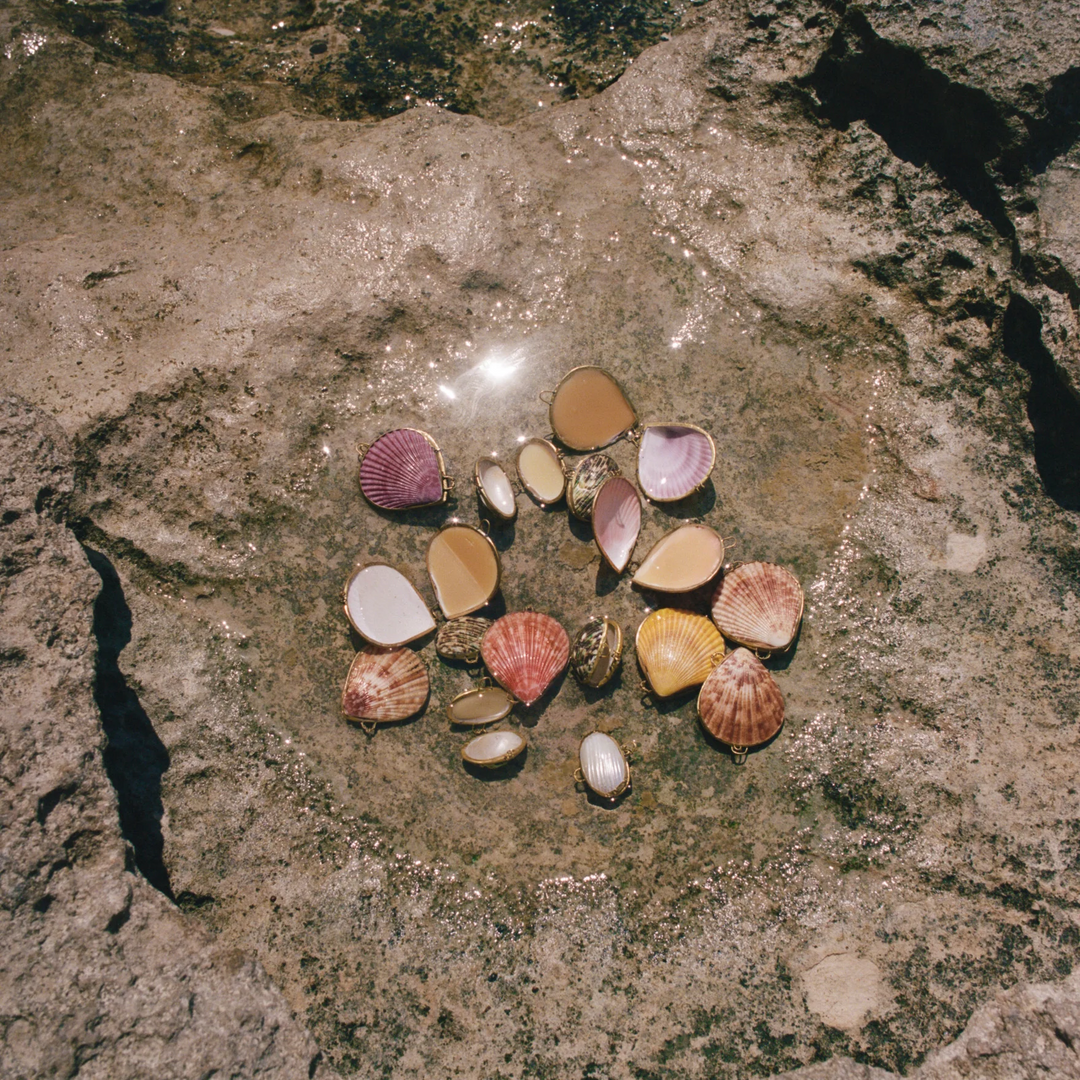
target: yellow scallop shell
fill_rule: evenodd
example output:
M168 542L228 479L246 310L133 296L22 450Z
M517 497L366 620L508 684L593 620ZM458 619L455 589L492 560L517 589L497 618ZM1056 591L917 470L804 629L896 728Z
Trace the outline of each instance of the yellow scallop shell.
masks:
M635 647L640 665L653 692L660 697L666 697L703 682L716 665L723 659L725 650L723 638L709 618L678 609L662 608L649 615L641 624L636 634Z

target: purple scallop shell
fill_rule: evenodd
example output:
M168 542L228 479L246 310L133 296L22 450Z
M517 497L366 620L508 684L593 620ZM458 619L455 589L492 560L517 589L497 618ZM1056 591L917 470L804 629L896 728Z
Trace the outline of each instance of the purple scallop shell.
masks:
M443 476L438 452L420 431L404 428L393 430L382 435L369 447L360 465L359 480L362 492L371 503L380 508L397 510L440 503L444 497Z
M623 477L612 476L603 483L594 501L592 511L592 522L595 540L602 554L617 573L621 573L626 568L637 541L641 523L641 500L634 485Z
M711 473L715 459L715 451L711 438L704 432L694 427L685 425L654 425L645 428L641 440L638 461L638 479L644 494L653 501L673 501L686 497L702 485Z

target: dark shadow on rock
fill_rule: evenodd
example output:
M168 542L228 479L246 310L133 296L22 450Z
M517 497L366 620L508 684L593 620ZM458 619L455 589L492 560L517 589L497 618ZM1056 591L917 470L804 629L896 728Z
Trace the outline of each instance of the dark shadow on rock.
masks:
M107 774L117 793L121 832L133 848L137 868L154 887L173 900L173 894L163 856L161 777L170 764L169 754L118 665L118 657L131 639L132 618L115 568L103 554L84 546L89 562L102 579L102 588L95 602L92 630L98 645L94 692L107 741L103 757Z
M1052 356L1042 340L1042 317L1036 308L1023 297L1014 295L1010 301L1003 320L1003 347L1005 354L1030 373L1031 383L1027 407L1034 434L1034 451L1035 463L1048 496L1065 510L1080 511L1080 402L1056 369Z

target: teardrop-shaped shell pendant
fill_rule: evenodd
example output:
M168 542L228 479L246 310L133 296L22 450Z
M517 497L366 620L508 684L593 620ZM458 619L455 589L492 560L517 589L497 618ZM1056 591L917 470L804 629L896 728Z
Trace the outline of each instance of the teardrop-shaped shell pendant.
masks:
M672 608L661 608L649 615L638 628L635 644L639 664L653 693L660 697L667 697L701 683L724 657L725 649L723 638L707 617Z
M447 619L454 619L477 610L490 601L498 591L501 575L501 566L496 548L488 536L476 527L453 522L440 530L429 542L426 561L430 580L441 608Z
M786 651L794 640L803 614L804 594L797 578L779 565L763 562L742 563L723 575L712 597L712 620L727 637L750 648L766 653Z
M631 783L630 768L622 749L612 737L599 731L595 731L585 736L579 747L580 779L599 796L614 801L627 790Z
M606 479L593 504L591 519L596 544L604 558L617 574L621 574L629 563L640 532L642 507L641 500L634 485L620 475Z
M609 477L619 475L620 471L616 462L606 454L598 453L585 458L577 464L567 484L567 504L572 514L577 518L583 520L590 520L592 508L596 497L603 484Z
M423 708L429 693L429 681L425 666L416 654L407 649L384 649L368 645L354 657L345 681L342 699L342 710L347 718L363 722L390 722L404 719L415 714Z
M501 730L484 733L472 739L461 751L463 760L471 764L486 768L498 768L520 755L526 748L526 740L521 734L508 730Z
M715 445L711 436L701 428L687 424L656 424L645 426L641 434L637 465L638 483L646 497L656 502L670 502L685 498L699 490L707 483L715 462Z
M359 471L359 482L362 493L374 505L382 509L397 510L411 509L442 504L446 499L453 482L446 474L442 453L432 437L419 429L402 428L383 433L362 454Z
M770 740L779 730L784 720L784 701L779 688L767 669L749 650L740 647L734 650L705 680L698 697L698 709L701 722L714 737L730 746L737 763L745 761L748 749Z
M623 650L623 632L618 622L606 617L594 617L585 624L575 637L570 658L570 668L575 677L582 685L592 688L601 688L613 677L620 663Z
M516 460L516 468L522 485L531 496L543 506L554 504L562 498L565 490L566 478L561 455L555 446L546 440L538 438L529 438L520 446Z
M481 648L483 660L495 680L526 706L530 706L538 700L567 665L569 656L569 640L565 630L553 617L536 612L526 611L508 614L495 621L484 637Z
M551 430L562 443L573 450L584 452L598 450L610 444L637 424L637 417L632 405L616 379L604 369L594 366L582 366L572 370L563 377L552 396L549 412Z
M722 568L724 556L724 541L714 530L702 524L687 524L670 531L657 542L645 557L632 579L633 584L658 591L678 593L691 591L710 581Z
M484 505L501 519L510 520L515 517L517 509L513 488L508 475L500 463L491 458L480 458L475 465L474 480L479 495Z
M397 647L422 637L435 629L435 623L425 602L407 578L394 568L384 563L372 562L357 568L347 581L344 591L345 612L351 625L367 641L383 647Z

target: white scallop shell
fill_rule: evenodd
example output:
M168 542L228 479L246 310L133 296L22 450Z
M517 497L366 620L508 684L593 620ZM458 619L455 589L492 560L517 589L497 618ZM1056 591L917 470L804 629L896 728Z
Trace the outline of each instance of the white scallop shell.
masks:
M464 760L472 764L488 768L496 768L515 758L526 749L526 739L521 735L508 729L484 733L472 739L461 751Z
M595 730L583 739L579 748L580 769L583 779L594 792L604 798L615 800L628 788L630 781L630 769L620 746L611 736Z
M653 501L666 502L681 499L695 492L707 481L715 462L715 448L712 438L703 430L692 425L648 425L642 434L638 458L638 480L644 494Z

